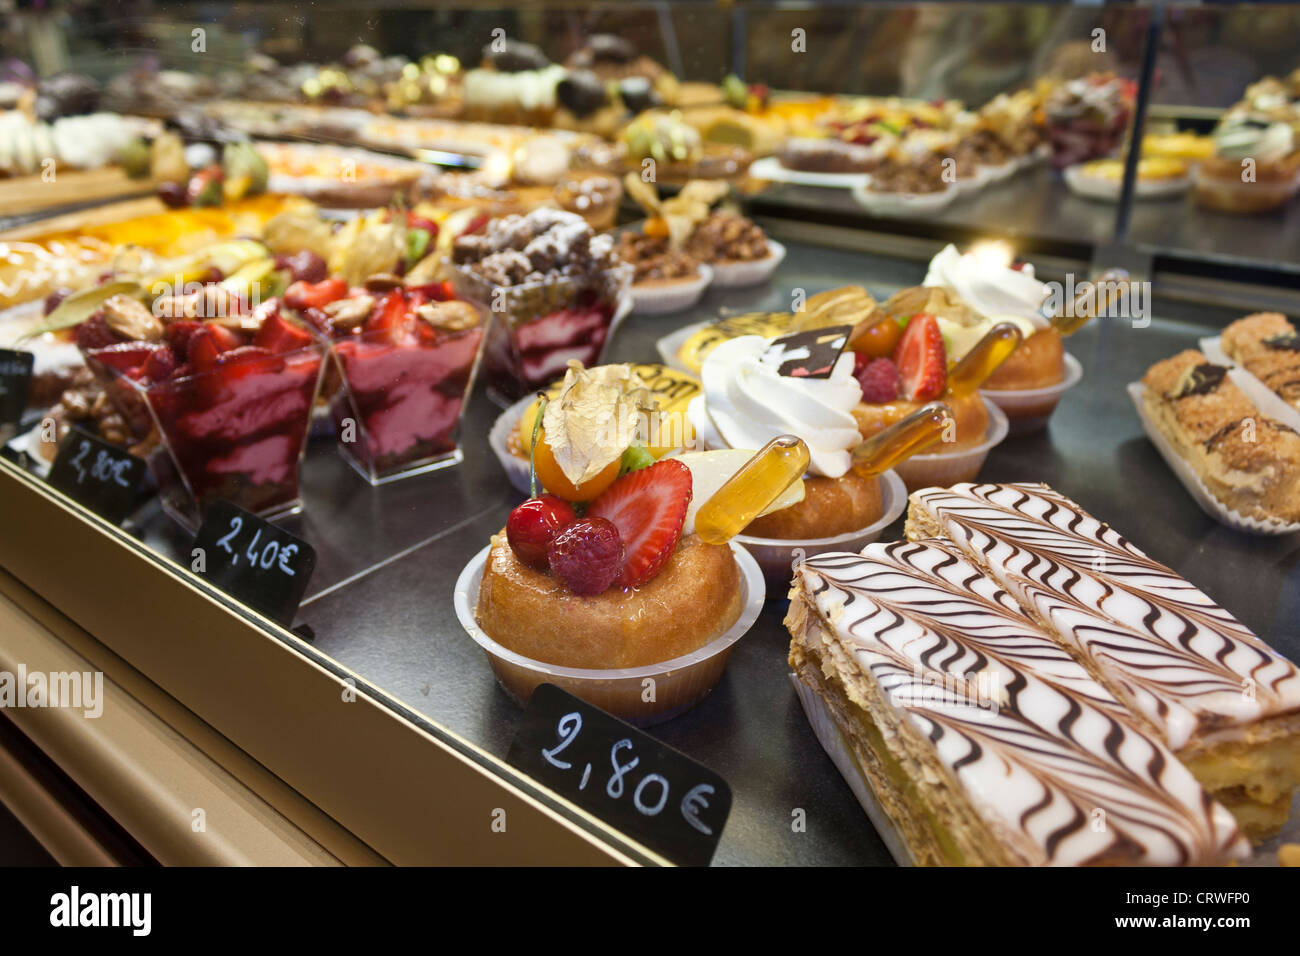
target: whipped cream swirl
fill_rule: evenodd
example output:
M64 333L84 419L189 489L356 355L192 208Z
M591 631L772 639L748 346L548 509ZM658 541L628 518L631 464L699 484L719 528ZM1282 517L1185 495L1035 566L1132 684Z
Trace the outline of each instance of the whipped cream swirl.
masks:
M777 435L792 434L802 439L810 449L810 473L837 479L850 469L852 448L862 441L852 411L861 400L861 387L853 374L854 355L847 351L840 355L828 379L780 376L777 365L761 361L771 341L760 335L737 337L716 347L704 361L701 373L703 392L689 403L688 416L704 446L757 450Z
M967 253L961 255L951 243L931 260L923 285L929 287L947 287L977 312L988 319L1017 319L1032 323L1035 328L1043 328L1048 324L1042 307L1050 292L1048 286L1036 279L1032 265L1026 264L1019 270L989 262L986 258Z

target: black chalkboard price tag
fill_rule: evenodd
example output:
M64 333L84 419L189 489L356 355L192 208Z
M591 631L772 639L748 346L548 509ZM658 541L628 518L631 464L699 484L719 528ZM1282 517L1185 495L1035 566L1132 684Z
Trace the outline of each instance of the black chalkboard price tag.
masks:
M190 553L191 569L242 603L287 626L291 624L316 564L316 551L310 544L267 521L225 500L218 500L208 507Z
M0 427L18 425L26 409L30 381L33 368L34 357L31 352L4 349L0 349Z
M669 860L682 865L708 865L729 815L732 797L728 784L716 773L639 730L549 683L536 688L517 729L506 759L538 781Z
M48 478L49 484L113 524L120 524L132 509L140 483L146 471L146 462L121 448L74 426L61 441Z

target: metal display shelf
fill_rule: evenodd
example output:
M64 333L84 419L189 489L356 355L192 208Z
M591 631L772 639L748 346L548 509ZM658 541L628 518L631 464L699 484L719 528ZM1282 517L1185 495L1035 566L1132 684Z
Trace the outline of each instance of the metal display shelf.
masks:
M486 443L497 409L478 390L462 423L465 461L458 466L374 489L344 464L328 436L312 440L304 466L304 513L282 523L317 547L320 560L298 620L315 631L311 646L258 616L229 609L177 567L145 566L131 583L168 631L147 632L151 615L103 609L104 589L68 605L68 616L114 620L117 626L91 631L389 859L439 859L441 833L489 812L500 791L527 802L548 824L517 858L595 859L617 862L657 861L501 764L521 712L498 687L482 652L460 627L450 605L455 578L519 500ZM1140 330L1113 321L1087 327L1067 343L1086 371L1082 383L1067 394L1048 431L995 447L980 477L995 481L1044 481L1057 488L1202 587L1289 657L1300 658L1300 572L1296 540L1246 537L1214 523L1196 507L1145 437L1124 388L1156 360L1193 345L1204 327L1159 317ZM734 790L734 805L715 857L716 864L888 864L892 858L809 728L787 677L786 601L772 601L736 648L714 693L688 713L649 732L721 774ZM709 293L696 309L674 316L628 319L611 342L611 360L656 360L655 340L685 324L730 311L788 308L791 294L859 282L881 295L921 280L920 263L795 242L773 280L754 289ZM33 554L58 543L39 535L66 535L95 542L97 561L149 565L139 541L46 500L59 521L28 520L26 547L0 546L0 563L54 600L62 593L56 566ZM327 678L324 693L350 674L376 706L360 727L331 720L307 677ZM131 519L147 546L174 559L186 555L190 539L150 504ZM227 691L209 685L231 679L228 655L250 664L273 657L281 683L247 677ZM456 779L473 782L472 792L442 799L437 820L410 816L427 786L446 791ZM337 779L325 769L338 760L367 761ZM30 484L5 463L0 483ZM792 829L795 810L804 810L806 830ZM258 735L257 720L275 722ZM901 521L884 538L901 536Z

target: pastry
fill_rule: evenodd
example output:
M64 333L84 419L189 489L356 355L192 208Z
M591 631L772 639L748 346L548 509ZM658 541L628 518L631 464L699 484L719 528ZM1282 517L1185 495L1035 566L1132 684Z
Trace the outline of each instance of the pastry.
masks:
M1196 163L1212 155L1214 150L1214 142L1212 137L1199 135L1191 132L1177 132L1165 134L1148 133L1143 137L1142 156L1180 159L1190 163Z
M331 412L336 425L340 452L363 476L374 483L460 460L457 432L463 407L473 382L484 338L485 316L477 306L453 299L448 282L409 287L373 279L368 286L349 289L345 283L327 279L319 284L295 283L285 292L285 303L298 309L330 341L332 366L340 381L330 397Z
M865 145L832 138L797 138L786 140L776 154L781 166L788 169L811 172L841 174L867 173L872 171L880 161L879 151Z
M1064 381L1065 373L1062 337L1049 324L1044 312L1050 289L1036 277L1032 265L1026 263L1017 268L980 252L960 253L950 244L932 259L922 286L929 289L942 288L952 293L957 303L928 301L918 308L913 295L911 301L887 302L884 307L887 312L914 308L935 313L952 359L957 360L997 322L1011 322L1021 329L1024 341L988 378L983 387L994 391L1044 388Z
M829 357L833 368L823 378L794 373L780 362L782 339L769 340L760 336L743 336L722 343L708 354L701 371L702 393L687 406L689 419L704 448L758 449L777 435L794 434L806 442L811 454L810 476L805 480L806 496L799 504L751 524L752 534L790 539L817 539L863 528L880 517L880 494L875 477L864 479L851 472L851 452L862 440L853 414L863 392L853 374L854 356L846 351Z
M1233 322L1222 332L1221 343L1224 353L1261 381L1295 409L1300 410L1300 337L1294 325L1279 313L1259 313Z
M1213 801L1160 740L1135 726L1112 694L1027 616L995 581L941 544L901 542L869 544L861 554L824 553L798 563L786 624L792 636L788 660L798 679L824 701L876 798L916 863L924 865L1214 865L1246 856L1248 849L1228 811Z
M1300 780L1300 671L1188 581L1147 556L1110 527L1087 514L1072 501L1044 485L965 484L917 491L910 498L906 535L913 540L943 537L1011 594L1034 621L1061 643L1190 769L1212 795L1232 810L1243 830L1256 842L1278 831L1289 814L1292 792Z
M252 306L214 282L187 294L159 298L150 309L125 292L113 295L74 329L75 340L137 441L148 437L155 427L164 441L151 463L168 506L185 523L196 525L203 508L220 497L261 514L281 514L298 506L299 466L323 365L323 347L310 331L283 311L278 297Z
M738 467L730 452L655 459L636 437L643 383L626 365L585 369L574 363L558 395L543 407L531 451L534 487L546 490L515 508L492 543L477 597L476 622L498 643L533 660L554 665L603 669L641 666L669 660L698 649L729 629L740 615L743 594L737 562L725 536L702 533L700 507L717 499ZM798 476L782 482L761 505L793 501L800 491ZM718 489L701 501L694 500L697 487Z
M637 408L637 437L655 459L678 450L694 450L697 446L696 436L686 413L689 403L700 391L699 381L695 377L661 365L649 363L633 363L617 367L617 376L628 383L627 390L635 393ZM507 440L507 449L514 456L526 462L530 455L537 417L542 408L542 401L556 399L564 389L564 379L559 379L550 386L524 410Z
M724 211L715 211L697 225L684 247L686 252L703 262L713 265L761 260L769 258L771 251L767 238L762 229L746 217Z
M685 252L670 247L668 237L648 235L642 232L628 231L620 235L616 251L619 258L633 267L633 288L668 287L697 281L700 275L699 262Z
M722 319L704 326L689 336L678 349L676 358L689 370L697 374L709 353L721 343L742 335L760 335L766 338L773 338L796 331L846 324L857 325L872 314L877 307L876 301L862 286L846 286L818 293L808 298L798 312L748 313Z
M464 118L474 121L549 127L557 107L557 86L568 74L562 66L553 63L534 45L512 40L507 40L498 45L495 41L484 48L482 66L465 73L463 80Z
M1288 203L1300 186L1300 151L1297 147L1297 132L1286 123L1248 112L1226 115L1214 133L1215 152L1197 166L1193 197L1202 205L1219 211L1249 213L1269 211Z
M1043 105L1054 167L1059 169L1112 153L1120 144L1126 132L1136 93L1136 82L1108 73L1095 73L1062 83L1049 93Z
M919 311L906 318L905 324L891 317L872 320L856 330L850 344L855 356L855 373L862 388L862 401L853 411L862 438L868 438L905 417L927 402L941 398L948 403L953 416L952 427L935 453L944 454L961 452L985 441L989 422L988 411L976 387L963 389L959 394L949 389L947 352L936 316Z
M1142 379L1144 404L1155 424L1218 500L1240 514L1266 520L1300 521L1300 436L1290 427L1264 415L1234 383L1225 367L1213 364L1199 351L1187 350L1153 365Z

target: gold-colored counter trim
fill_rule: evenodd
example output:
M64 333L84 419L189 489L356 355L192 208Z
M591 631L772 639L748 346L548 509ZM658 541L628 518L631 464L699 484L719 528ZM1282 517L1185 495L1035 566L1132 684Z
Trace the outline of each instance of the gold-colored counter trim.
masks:
M533 782L507 764L392 699L282 627L233 603L185 570L151 552L132 537L77 506L8 461L0 460L0 565L389 862L400 864L643 864L662 865L667 861Z

